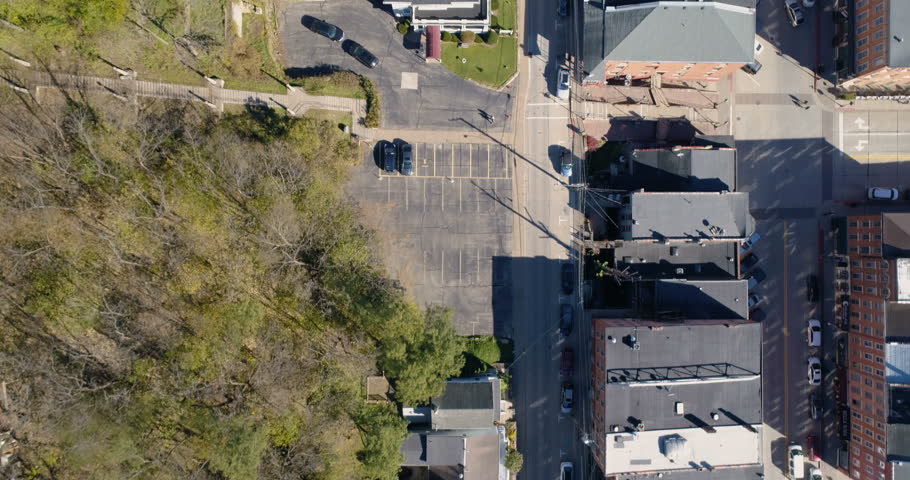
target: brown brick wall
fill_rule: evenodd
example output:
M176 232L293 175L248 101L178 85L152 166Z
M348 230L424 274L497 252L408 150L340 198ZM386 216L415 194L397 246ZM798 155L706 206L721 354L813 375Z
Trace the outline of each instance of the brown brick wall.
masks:
M861 89L866 88L897 89L910 87L910 68L890 68L886 66L888 62L889 22L888 9L890 0L854 0L855 12L853 20L854 24L854 56L856 77L843 83L845 87Z
M645 79L657 72L662 73L664 81L714 81L726 77L745 64L741 63L726 64L722 63L698 63L676 62L630 62L608 61L606 65L606 80L617 78L623 78L627 75L632 75L632 79Z

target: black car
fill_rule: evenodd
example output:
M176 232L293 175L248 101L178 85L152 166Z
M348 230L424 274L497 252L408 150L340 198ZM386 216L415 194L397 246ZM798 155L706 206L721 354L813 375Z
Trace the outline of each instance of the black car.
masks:
M751 254L742 261L742 271L746 271L754 267L760 260L758 256L754 254Z
M336 42L344 40L344 32L337 26L313 17L306 16L303 20L304 25L311 30L324 36Z
M741 69L747 73L754 75L758 73L762 69L762 65L757 59L752 62L744 65Z
M558 15L563 17L567 16L568 12L568 0L557 0L558 2L558 6L557 11Z
M818 280L817 275L811 274L806 278L807 297L807 301L812 302L817 302L819 293Z
M822 406L821 397L816 393L812 393L809 398L810 410L811 418L814 420L818 420L821 415Z
M401 145L400 151L401 165L400 171L402 175L410 176L414 175L413 153L413 149L411 144L406 143Z
M563 336L568 336L571 332L573 325L574 309L572 305L568 304L560 304L560 330Z
M351 41L348 49L348 53L369 68L374 68L379 65L379 59L365 48L361 45L355 42Z
M562 290L565 295L570 295L574 292L575 277L575 273L574 264L568 262L562 264L561 269L561 280Z
M383 168L386 173L394 173L397 167L397 150L394 144L390 142L386 142L383 148Z

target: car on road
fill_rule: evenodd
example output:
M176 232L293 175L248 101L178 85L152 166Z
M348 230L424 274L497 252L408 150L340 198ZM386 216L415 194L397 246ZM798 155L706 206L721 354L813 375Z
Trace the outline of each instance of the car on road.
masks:
M573 480L573 466L572 462L562 462L560 465L560 480Z
M568 304L560 304L560 330L563 336L567 336L571 333L573 325L574 309L572 305Z
M567 149L563 151L561 157L560 174L566 177L571 177L573 172L572 155L570 151Z
M561 99L568 99L570 92L570 73L567 67L561 66L558 71L557 76L557 97Z
M557 0L558 3L557 12L559 16L564 17L568 15L568 0Z
M758 232L755 232L747 239L741 244L740 251L740 255L743 255L751 250L754 245L760 240L761 236Z
M413 149L412 145L408 143L401 144L400 152L401 164L400 171L402 175L409 176L414 176Z
M380 62L378 58L357 42L351 41L347 49L347 53L348 53L364 65L370 68L374 68L379 65Z
M785 9L790 22L793 27L796 27L804 23L804 18L802 10L797 0L785 0Z
M385 142L383 149L383 168L386 173L394 173L397 167L397 148L393 143L389 142Z
M572 384L568 382L563 384L562 389L562 396L561 411L563 414L567 414L571 413L573 407L574 399L574 388Z
M788 446L788 471L790 479L800 479L804 478L805 466L804 468L805 459L802 448L800 445L794 443Z
M807 302L817 302L819 293L818 278L815 274L808 275L806 280L807 296Z
M816 393L812 393L809 397L810 415L813 420L817 420L821 417L822 405L821 397Z
M324 36L335 42L340 42L345 38L343 30L332 24L308 15L303 17L302 22L304 26L314 32Z
M819 454L820 452L818 447L819 443L818 437L815 435L808 435L806 440L807 444L806 452L809 460L815 462L820 460Z
M869 200L880 200L891 201L898 200L900 196L898 189L894 188L878 187L870 187L867 192L867 196Z
M741 271L747 271L754 267L758 263L760 259L756 254L751 254L744 259L741 264Z
M760 268L756 268L749 273L746 278L748 279L748 290L751 291L760 283L766 278L765 272Z
M751 293L748 298L748 306L749 310L756 308L759 303L760 303L762 299L759 295L755 293Z
M820 469L816 467L811 467L809 471L809 480L823 480L823 477L824 478Z
M762 64L756 59L750 63L743 65L742 70L747 73L753 75L757 74L762 68Z
M822 378L821 363L818 357L813 357L808 358L808 371L807 369L808 380L811 385L820 385Z
M810 347L821 347L821 333L822 333L820 320L815 319L809 319L807 323L807 342Z
M565 295L571 295L573 292L576 279L574 264L571 261L561 264L561 284L562 290Z
M560 375L567 377L571 377L574 371L574 350L570 348L566 348L562 350L560 368Z

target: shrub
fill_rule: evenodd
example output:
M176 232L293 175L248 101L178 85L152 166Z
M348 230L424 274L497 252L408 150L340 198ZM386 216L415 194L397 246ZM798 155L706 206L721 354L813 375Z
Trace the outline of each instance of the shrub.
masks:
M457 42L458 40L457 36L456 35L452 33L447 31L443 31L441 37L442 41L445 42Z
M475 42L476 38L476 33L469 31L461 31L459 35L461 42L468 44Z
M381 114L381 97L373 82L369 79L365 77L361 77L361 84L366 96L366 111L365 126L368 128L377 128L380 126Z
M856 92L846 92L842 94L841 94L840 98L844 100L855 100L857 96Z
M486 33L485 38L485 42L489 45L493 46L494 44L495 46L498 41L498 33L494 30L490 30Z
M397 28L399 32L403 35L406 35L411 29L411 25L410 20L407 19L402 22L398 24Z
M506 469L507 467L511 473L518 473L521 469L523 465L523 455L515 449L510 448L508 451L505 462Z

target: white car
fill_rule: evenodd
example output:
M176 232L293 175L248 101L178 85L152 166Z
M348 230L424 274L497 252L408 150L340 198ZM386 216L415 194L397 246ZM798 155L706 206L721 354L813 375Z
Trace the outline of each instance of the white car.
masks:
M809 480L823 480L823 476L821 471L820 469L815 467L811 467L809 471Z
M820 360L816 357L810 357L808 360L808 378L810 385L820 385L822 378L821 364Z
M878 187L870 187L867 192L867 196L869 200L889 200L893 201L899 199L899 193L898 189L894 188Z
M573 476L573 466L572 462L562 462L560 465L560 480L572 480Z
M570 74L569 70L565 67L560 67L558 71L557 80L557 97L561 99L568 99L570 91Z
M813 319L809 319L807 323L807 342L810 347L821 347L821 324L819 320Z

